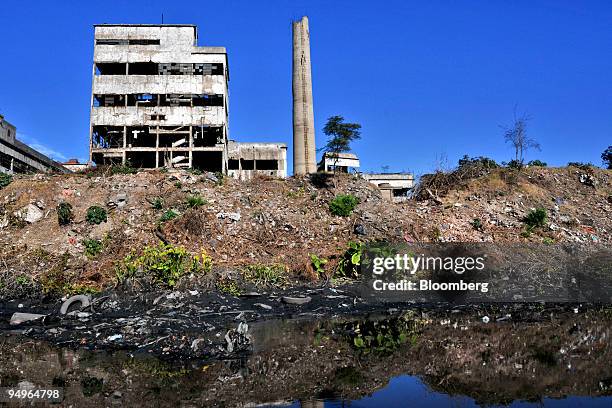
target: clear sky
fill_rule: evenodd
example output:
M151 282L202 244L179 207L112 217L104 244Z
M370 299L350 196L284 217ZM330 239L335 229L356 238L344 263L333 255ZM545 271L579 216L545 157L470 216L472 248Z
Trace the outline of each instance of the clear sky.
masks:
M321 129L328 116L339 115L363 125L362 140L353 145L364 170L377 171L387 164L391 171L411 170L418 174L433 170L440 161L452 167L462 155L487 155L499 161L512 159L512 149L504 143L500 125L510 125L515 105L532 116L528 133L542 144L542 152L528 152L527 159L540 159L552 165L563 165L570 161L590 161L601 166L600 154L612 141L612 0L523 0L321 1L188 0L174 1L26 1L2 0L0 7L0 112L18 128L18 137L61 160L69 157L87 158L93 45L93 23L161 23L181 23L198 25L201 45L220 45L228 48L230 71L230 137L240 141L278 141L288 143L291 158L292 125L291 70L291 20L307 14L310 20L317 146L326 143Z

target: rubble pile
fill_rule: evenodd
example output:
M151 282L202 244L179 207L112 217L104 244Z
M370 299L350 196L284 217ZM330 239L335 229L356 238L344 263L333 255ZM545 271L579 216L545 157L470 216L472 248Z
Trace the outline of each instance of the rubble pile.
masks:
M392 203L383 199L378 189L364 180L352 175L338 175L333 182L315 175L282 179L259 177L249 181L239 181L209 173L200 174L186 171L142 171L135 174L105 174L41 175L16 177L10 185L0 190L0 257L4 267L0 279L24 275L35 281L51 269L61 270L75 277L104 284L114 280L114 264L130 253L161 241L183 246L195 254L203 250L212 257L215 268L237 268L254 264L284 263L296 277L307 276L311 254L330 259L329 267L350 241L439 242L552 242L610 243L612 227L612 173L607 170L568 168L530 168L517 172L504 168L487 170L427 199ZM333 216L329 210L329 202L338 194L352 194L360 200L356 208L349 217ZM547 215L546 226L527 232L523 218L536 208L544 208ZM108 213L108 220L95 225L86 221L86 212L90 206L102 206ZM56 207L63 201L72 205L73 219L68 225L59 225ZM95 255L88 254L87 244L91 240L100 241L102 250Z

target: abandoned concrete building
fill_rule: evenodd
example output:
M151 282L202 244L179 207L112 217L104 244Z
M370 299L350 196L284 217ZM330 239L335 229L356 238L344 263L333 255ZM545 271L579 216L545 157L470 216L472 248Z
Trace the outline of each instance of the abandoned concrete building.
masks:
M197 46L198 34L196 25L127 25L103 24L94 26L94 57L90 129L90 160L96 164L127 164L139 168L175 167L200 169L206 171L230 173L236 177L249 177L251 173L259 170L281 176L286 175L286 147L272 143L241 144L233 141L230 155L228 131L228 89L229 73L227 53L224 47Z
M348 173L350 169L358 171L360 164L359 158L354 153L333 153L325 152L322 157L321 161L318 164L318 171L325 172L334 172Z
M0 114L0 172L11 174L18 173L48 172L53 171L66 172L65 168L55 161L25 144L16 138L16 127L11 124Z
M404 173L363 173L361 175L364 179L377 186L381 191L384 199L396 202L407 200L409 192L414 188L414 177L412 174Z

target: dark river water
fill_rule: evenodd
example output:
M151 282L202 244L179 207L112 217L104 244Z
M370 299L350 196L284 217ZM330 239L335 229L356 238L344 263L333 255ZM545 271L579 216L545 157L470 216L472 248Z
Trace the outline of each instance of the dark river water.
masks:
M250 324L248 329L249 347L224 358L178 361L168 356L156 356L118 348L101 350L88 346L86 338L75 347L54 345L13 333L0 334L0 387L27 388L55 387L63 390L62 406L87 407L108 406L187 407L206 406L237 407L467 407L488 406L521 407L612 407L612 353L610 349L611 319L609 313L589 313L571 315L537 321L485 323L468 315L437 319L411 313L400 313L391 317L274 320ZM223 348L223 336L211 332L203 341ZM189 343L182 346L177 336L177 347L189 347Z

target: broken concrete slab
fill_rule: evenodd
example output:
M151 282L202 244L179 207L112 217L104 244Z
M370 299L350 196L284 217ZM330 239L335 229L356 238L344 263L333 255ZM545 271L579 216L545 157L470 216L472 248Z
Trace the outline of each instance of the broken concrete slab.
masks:
M308 303L312 300L312 298L308 296L302 297L291 297L286 296L282 297L282 302L289 304L302 305Z
M21 313L17 312L12 315L12 316L10 320L10 325L17 325L21 324L25 322L38 320L43 318L47 315L42 314L26 313Z

